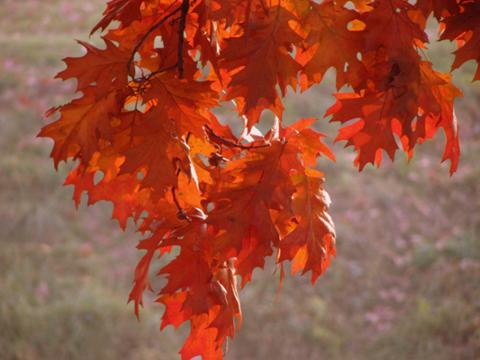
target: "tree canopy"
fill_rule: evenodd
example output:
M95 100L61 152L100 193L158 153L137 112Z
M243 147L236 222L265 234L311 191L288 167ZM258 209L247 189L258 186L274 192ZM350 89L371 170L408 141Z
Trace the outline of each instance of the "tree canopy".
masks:
M452 71L471 59L480 62L480 2L471 0L336 0L111 0L91 34L101 31L104 47L80 42L86 53L81 57L64 59L67 67L57 75L61 80L76 79L79 96L63 106L52 108L46 115L58 117L38 134L55 140L51 155L56 167L61 161L78 160L78 166L67 176L66 183L74 186L74 199L77 204L86 191L89 205L102 200L113 202L113 216L124 229L130 217L144 236L137 248L145 252L137 266L130 298L138 315L145 290L150 289L150 264L161 255L168 260L156 275L167 280L156 301L166 306L160 327L190 322L190 334L180 352L184 360L198 355L206 359L222 359L228 337L233 337L242 320L237 281L241 278L240 288L250 281L254 268L263 267L267 257L274 255L283 280L285 262L291 262L291 272L311 273L312 283L325 271L335 253L335 226L328 212L330 199L324 188L324 174L316 168L318 159L334 160L334 155L322 140L324 135L311 128L319 119L300 119L288 126L283 118L283 100L288 91L301 92L321 82L328 69L335 68L336 102L324 115L342 124L335 141L342 141L356 152L355 164L361 171L368 163L380 166L383 152L393 160L397 150L413 156L414 146L434 137L441 129L446 137L442 160L449 160L451 174L456 170L460 154L458 123L454 111L454 100L463 94L451 81L451 74L435 71L425 52L429 39L426 30L427 20L432 17L440 24L439 40L455 41L457 45ZM229 102L243 131L239 136L215 115L214 108ZM276 117L270 130L262 133L256 126L266 110ZM478 66L473 80L480 80Z

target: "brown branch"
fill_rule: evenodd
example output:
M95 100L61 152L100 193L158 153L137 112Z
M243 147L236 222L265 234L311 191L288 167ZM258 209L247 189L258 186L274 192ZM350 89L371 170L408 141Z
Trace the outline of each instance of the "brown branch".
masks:
M177 171L176 172L176 173L177 178L182 170L181 165L181 161L177 159L180 164L178 167ZM186 144L188 145L189 140L191 136L191 134L190 130L187 134L185 141Z
M210 140L214 142L219 145L223 145L229 147L234 147L239 148L245 150L249 150L253 149L270 147L272 145L269 143L254 145L255 144L247 145L246 145L238 143L217 135L209 125L204 125L204 128Z
M138 78L134 78L132 81L136 83L140 83L145 82L149 80L155 76L161 73L166 72L173 69L177 68L177 63L174 64L170 66L161 68L152 72L148 74Z
M191 218L187 215L186 211L182 208L177 198L176 193L176 187L172 186L171 190L172 194L172 197L178 211L177 213L177 217L182 220L187 220L185 221L192 222ZM188 132L185 141L187 145L191 135L191 132ZM178 177L181 171L181 166L180 164L176 172L176 175L178 179Z
M156 30L162 26L167 20L173 16L178 12L182 10L183 5L182 3L182 6L179 6L169 13L162 18L147 31L137 43L133 49L130 57L128 62L127 63L127 70L130 75L131 68L134 58L135 55L148 37L151 34Z
M184 45L184 35L186 24L186 20L187 16L190 6L190 0L183 0L181 7L181 13L179 25L179 32L178 37L179 35L178 54L178 67L179 77L183 79L184 67L183 57Z
M191 222L192 221L190 217L188 216L186 212L181 206L177 198L176 193L176 188L174 185L171 189L172 197L176 207L178 211L177 213L177 217L181 220L185 220L189 222Z

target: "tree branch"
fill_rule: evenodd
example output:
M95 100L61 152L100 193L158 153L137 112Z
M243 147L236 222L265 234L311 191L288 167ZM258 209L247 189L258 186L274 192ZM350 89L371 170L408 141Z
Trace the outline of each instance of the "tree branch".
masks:
M127 70L130 75L131 69L131 68L134 58L135 55L140 48L148 37L151 34L156 30L161 27L164 23L178 12L182 10L183 6L183 3L182 5L176 8L162 18L147 31L137 43L133 49L130 57L128 62L127 63Z
M191 222L192 221L190 217L188 216L186 212L181 206L177 198L176 193L176 188L174 185L171 189L172 197L176 207L178 211L177 213L177 217L181 220L185 220L189 222Z
M190 6L190 0L182 0L181 11L179 26L179 32L178 37L179 35L178 54L178 67L179 77L183 79L184 67L183 59L184 43L184 35L186 24L186 20L187 16Z
M213 130L209 125L204 125L204 128L210 140L220 145L223 145L229 147L234 147L246 150L250 150L252 149L269 147L272 145L269 143L255 145L254 144L248 145L241 144L222 137L216 134Z

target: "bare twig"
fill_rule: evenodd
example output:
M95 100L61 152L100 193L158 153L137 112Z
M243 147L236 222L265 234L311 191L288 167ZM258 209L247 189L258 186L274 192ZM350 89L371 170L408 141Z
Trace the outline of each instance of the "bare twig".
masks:
M191 136L191 133L190 130L187 134L187 135L185 139L185 143L188 147L188 143ZM181 161L177 159L180 164L178 167L176 174L177 178L182 170L181 165Z
M241 144L222 137L216 134L213 130L209 125L204 125L204 127L208 137L214 142L220 145L223 145L229 147L234 147L246 150L250 150L253 149L270 147L271 145L270 143L260 144L254 145L256 144L247 145Z
M187 16L190 6L190 0L183 0L181 7L181 13L179 25L179 30L178 37L179 35L178 54L178 67L179 77L183 79L184 67L183 59L184 41L184 35L186 24L186 20Z
M173 16L178 12L182 10L183 5L182 3L182 6L180 6L176 8L162 18L156 23L145 33L132 50L132 52L128 62L127 63L127 69L128 73L130 73L132 64L134 59L134 57L137 52L143 44L150 34L151 34L156 30L162 26L167 20Z
M177 213L177 217L182 220L186 220L186 221L190 222L192 221L190 217L188 216L186 212L181 206L177 198L176 193L176 188L174 185L171 189L172 197L176 207L178 211Z
M161 68L150 73L141 77L140 77L133 79L133 82L137 83L141 83L149 80L155 76L161 73L166 72L173 69L177 68L177 63L174 64L170 66Z

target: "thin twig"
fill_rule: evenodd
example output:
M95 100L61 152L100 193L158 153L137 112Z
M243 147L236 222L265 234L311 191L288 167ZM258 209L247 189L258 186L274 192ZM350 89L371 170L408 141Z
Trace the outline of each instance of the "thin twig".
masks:
M234 142L221 136L217 135L209 125L204 125L204 127L208 137L216 143L220 145L224 145L228 147L234 147L246 150L250 150L253 149L270 147L272 145L269 143L254 145L255 144L246 145Z
M130 57L128 62L127 63L127 70L129 74L131 69L131 68L134 58L135 55L140 48L148 37L151 34L156 30L162 26L166 21L178 12L182 10L183 4L175 9L166 15L150 28L142 37L137 43L133 49Z
M171 189L172 195L172 197L178 211L176 216L180 219L185 220L189 222L191 222L191 218L187 215L186 211L182 208L177 198L176 193L176 188L174 185ZM187 145L191 135L191 132L188 132L185 141ZM177 179L181 171L181 165L177 169L176 173Z
M149 81L150 79L159 74L162 73L166 72L173 69L177 68L177 63L167 67L161 68L150 73L146 75L132 80L135 83L141 83Z
M176 173L177 178L182 170L181 165L181 161L177 159L180 164L178 167L177 171L176 172ZM185 143L188 147L188 144L191 134L190 130L187 134L185 141Z
M186 20L190 5L190 0L183 0L181 7L181 13L179 25L179 30L178 37L179 35L178 54L178 66L179 78L183 78L184 68L183 58L184 42L184 35L186 24Z
M177 213L177 217L182 220L187 220L185 221L191 222L192 221L185 211L181 206L177 198L176 193L176 188L174 185L171 189L172 197L176 207L177 207L178 212Z

